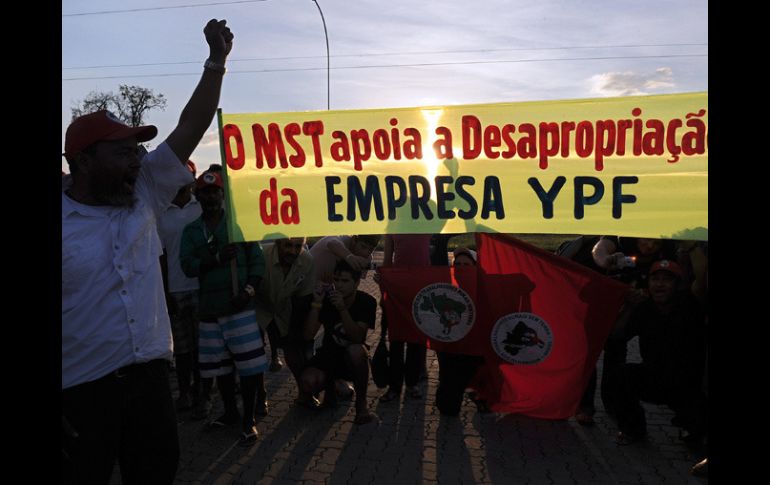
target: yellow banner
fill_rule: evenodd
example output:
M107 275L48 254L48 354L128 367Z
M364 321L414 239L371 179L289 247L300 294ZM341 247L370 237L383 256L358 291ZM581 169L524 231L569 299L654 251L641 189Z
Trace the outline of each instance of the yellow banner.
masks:
M708 98L705 92L673 95L413 108L219 115L219 124L230 220L234 240L261 240L285 237L351 234L491 232L518 233L595 234L681 239L708 240Z

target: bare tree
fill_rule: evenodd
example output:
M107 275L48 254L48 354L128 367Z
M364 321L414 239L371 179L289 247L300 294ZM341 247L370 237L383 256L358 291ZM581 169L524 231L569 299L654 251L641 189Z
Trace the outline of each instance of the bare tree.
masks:
M146 113L153 109L165 110L167 104L164 94L156 94L150 89L138 86L120 85L118 94L111 92L104 92L92 91L81 101L77 101L75 106L71 108L73 119L83 115L104 109L109 110L121 120L131 126L142 126Z

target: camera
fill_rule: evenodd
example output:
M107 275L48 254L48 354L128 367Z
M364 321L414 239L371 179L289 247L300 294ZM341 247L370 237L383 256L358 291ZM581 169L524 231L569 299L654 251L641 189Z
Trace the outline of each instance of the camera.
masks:
M625 256L619 260L617 266L622 269L626 267L633 268L637 265L635 265L635 259L637 259L633 256Z
M323 285L323 289L324 297L327 298L330 296L331 291L335 290L335 287L333 283L324 283Z

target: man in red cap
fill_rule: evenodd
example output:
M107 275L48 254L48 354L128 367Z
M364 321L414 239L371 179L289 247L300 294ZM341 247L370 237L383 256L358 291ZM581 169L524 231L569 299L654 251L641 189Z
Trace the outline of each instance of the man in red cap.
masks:
M115 461L119 461L123 483L171 483L175 476L179 455L176 418L169 385L168 368L172 353L172 339L158 260L162 250L155 223L180 188L193 180L185 165L212 120L218 105L226 59L232 47L233 36L224 20L210 20L203 30L210 51L201 79L180 116L179 123L158 147L140 159L138 143L154 138L158 134L155 126L129 127L104 110L76 118L67 129L64 154L70 166L71 179L62 184L62 413L65 432L63 474L67 483L109 483Z
M669 260L660 260L653 263L649 272L649 299L640 304L632 313L626 331L626 340L638 336L642 363L626 363L622 369L622 381L618 394L617 418L620 431L617 437L617 443L623 445L632 443L641 439L646 435L646 418L639 401L644 401L667 405L676 413L672 422L685 429L692 441L697 441L705 431L705 399L700 390L706 349L705 330L705 317L697 301L690 293L677 291L678 282L682 277L682 270L676 262Z
M219 173L210 171L202 174L196 181L196 195L201 205L202 215L184 228L180 248L180 260L182 269L188 277L197 277L199 281L199 365L204 396L208 393L214 377L224 404L224 414L210 422L210 426L221 427L241 424L240 444L248 446L258 439L256 424L256 395L261 376L267 369L267 360L254 309L256 290L264 273L264 258L259 243L230 243L224 207L224 187ZM235 369L240 377L243 416L238 411L235 389ZM235 226L233 232L240 229Z

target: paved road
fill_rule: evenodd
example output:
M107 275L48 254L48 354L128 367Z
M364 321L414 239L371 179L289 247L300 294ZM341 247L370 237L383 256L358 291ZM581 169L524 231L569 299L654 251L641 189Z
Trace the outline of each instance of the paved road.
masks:
M372 409L379 415L381 422L358 427L353 425L354 409L351 402L342 402L338 409L315 412L294 406L295 385L288 369L266 375L271 414L258 422L260 440L249 448L237 446L238 428L206 432L202 421L190 421L189 412L179 413L181 455L176 484L333 484L542 484L671 484L708 483L688 475L689 467L701 458L678 441L678 428L670 425L671 412L661 406L647 405L649 439L641 445L621 447L613 443L616 425L604 413L599 398L595 427L582 427L573 420L549 421L515 415L479 414L473 404L466 400L458 417L443 418L433 404L438 372L435 353L428 351L429 377L421 386L427 398L419 401L406 398L401 402L378 403L377 397L383 392L370 382L367 395ZM368 277L360 287L378 297L377 285ZM216 397L212 416L222 414L221 401ZM638 359L638 350L632 341L629 353L631 360ZM368 342L375 345L378 332L370 332ZM112 483L121 483L116 471Z

